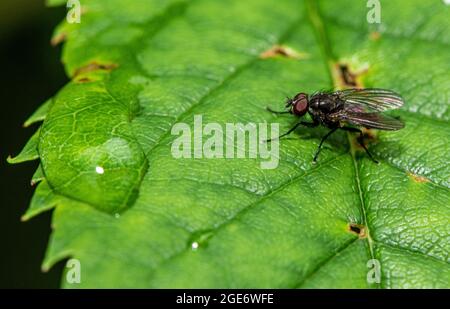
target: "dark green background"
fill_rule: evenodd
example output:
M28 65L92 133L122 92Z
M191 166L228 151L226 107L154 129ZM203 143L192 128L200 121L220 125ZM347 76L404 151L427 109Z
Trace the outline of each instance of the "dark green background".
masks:
M55 93L67 80L60 61L60 47L52 47L49 42L53 29L65 15L65 8L46 8L43 0L1 0L0 5L0 55L1 81L0 85L1 101L1 140L0 173L1 177L0 228L0 266L0 288L37 288L58 287L64 262L61 262L47 273L42 273L40 269L49 235L51 211L24 223L20 222L20 217L28 206L34 189L29 184L30 178L38 164L34 162L13 166L6 164L7 155L16 155L36 129L36 127L22 129L22 123L40 104Z

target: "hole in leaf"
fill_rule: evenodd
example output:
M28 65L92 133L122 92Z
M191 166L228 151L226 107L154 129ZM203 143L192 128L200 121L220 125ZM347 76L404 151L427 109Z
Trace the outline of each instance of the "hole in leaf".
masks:
M340 64L339 66L339 70L343 83L347 86L348 86L352 87L357 86L356 75L352 72L349 69L348 65L344 64Z
M337 86L337 88L341 89L352 88L364 88L364 86L361 79L364 74L368 72L368 65L364 66L357 70L353 69L349 64L342 62L335 64L333 72L334 76Z
M348 226L348 231L354 234L358 235L359 238L363 238L367 237L367 230L365 226L361 224L351 223Z

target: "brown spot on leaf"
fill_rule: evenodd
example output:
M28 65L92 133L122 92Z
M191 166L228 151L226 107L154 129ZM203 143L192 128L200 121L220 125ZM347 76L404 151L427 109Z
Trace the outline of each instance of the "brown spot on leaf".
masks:
M365 67L358 70L354 70L346 63L337 63L332 66L333 77L335 81L336 88L340 89L353 88L364 88L362 81L362 77L369 69Z
M357 86L356 75L352 72L349 69L347 65L343 64L339 64L339 71L343 82L346 86L353 87Z
M87 83L92 81L92 80L86 77L81 78L77 79L76 78L75 82L80 83Z
M365 128L364 127L362 128L364 140L375 141L378 139L377 132L376 130Z
M423 183L430 182L430 180L428 178L414 174L410 172L408 174L413 180L414 181L419 183Z
M380 32L376 31L374 31L370 33L369 38L370 40L375 41L379 40L381 37L381 36Z
M76 70L73 75L75 77L80 75L83 74L99 70L110 71L118 67L118 65L116 64L110 63L112 64L102 64L95 62L93 62Z
M362 239L367 237L367 230L366 226L362 225L363 224L349 223L348 227L348 231L354 234L358 235L358 237Z
M370 143L376 143L378 140L377 131L375 130L362 127L360 127L363 133L363 137L362 141L365 146L368 147ZM361 145L359 144L358 140L360 137L359 133L352 133L352 137L354 137L355 138L351 138L352 148L361 151L365 151Z
M369 143L377 142L378 140L377 131L373 129L369 129L364 127L361 127L361 129L363 133L363 140L362 140L365 146L367 147Z
M307 54L302 53L298 52L291 48L287 46L281 45L274 45L269 49L260 54L260 58L264 59L271 58L279 56L290 58L299 59L303 59L307 58Z

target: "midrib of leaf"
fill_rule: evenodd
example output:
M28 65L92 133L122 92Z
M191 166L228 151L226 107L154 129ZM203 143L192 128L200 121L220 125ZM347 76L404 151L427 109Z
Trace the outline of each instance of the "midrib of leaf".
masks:
M336 79L336 77L332 70L336 60L333 56L329 38L319 9L316 2L313 0L307 0L307 9L313 27L316 33L317 40L319 45L324 46L324 55L329 73L332 78L333 83L332 88L335 89L339 87L339 83ZM375 259L374 246L371 236L367 218L365 203L361 186L357 160L355 156L356 150L352 141L352 135L347 131L347 137L349 142L351 155L354 167L356 186L357 184L358 195L360 202L360 208L363 221L366 231L366 236L368 248L368 253L369 259ZM308 279L310 277L326 264L335 256L340 252L349 246L353 242L350 242L340 247L336 254L320 263L318 267L311 272L308 276ZM299 285L304 284L303 280ZM377 283L377 288L381 285Z
M361 186L358 164L355 156L356 150L354 147L354 143L352 143L352 136L347 131L347 135L349 142L351 150L351 154L353 162L355 172L355 176L357 185L358 194L360 201L360 207L362 215L363 221L366 231L366 236L369 252L370 258L375 260L374 245L371 235L370 229L367 218L366 209L366 205L364 200L363 193Z
M378 241L374 241L371 236L370 229L368 222L366 210L366 205L360 179L358 164L355 155L356 151L351 134L347 132L347 136L350 146L350 150L355 172L355 179L357 186L358 194L360 201L360 207L364 225L367 230L367 237L368 255L370 259L375 259L375 243L388 247L397 249L405 252L445 263L446 262L418 251L414 251L403 247L397 247ZM333 65L338 62L333 55L328 35L319 9L317 3L313 0L307 0L307 11L313 27L316 33L317 40L320 46L323 46L323 51L325 60L334 84L333 88L340 87L333 72ZM344 244L334 255L326 259L306 277L311 278L318 270L330 261L337 255L348 247L352 242L347 243L349 244ZM405 173L410 173L410 171L404 170L381 157L377 159L392 167ZM387 32L382 34L395 38L406 39L412 39L406 36L401 36ZM445 121L439 118L438 119L420 113L419 115L425 118L435 121ZM353 26L337 22L335 19L329 19L336 24L354 29ZM448 188L427 178L431 184L448 190ZM432 41L422 38L414 38L417 40L430 42ZM402 110L402 112L417 115L417 113ZM377 288L383 288L383 283L376 284ZM302 285L308 279L304 279L298 286ZM445 43L437 41L438 43L447 46ZM417 28L419 28L425 24L421 23Z

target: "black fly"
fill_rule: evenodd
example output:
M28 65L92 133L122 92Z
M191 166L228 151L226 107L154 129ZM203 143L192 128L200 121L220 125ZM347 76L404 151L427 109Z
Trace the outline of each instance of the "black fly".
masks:
M287 132L279 136L278 138L288 135L301 125L308 127L314 127L322 125L331 129L321 140L318 148L315 154L313 161L315 163L320 152L323 142L333 133L338 129L360 133L357 141L375 163L379 163L372 156L364 144L362 130L353 126L384 130L398 130L404 128L404 122L380 113L388 110L400 108L404 103L402 97L398 94L389 90L372 88L364 89L355 89L357 88L331 92L321 92L310 95L303 93L299 93L293 98L288 98L286 104L287 111L278 112L267 108L270 112L280 114L290 113L299 117L304 115L308 112L312 118L313 122L300 121L292 128Z

